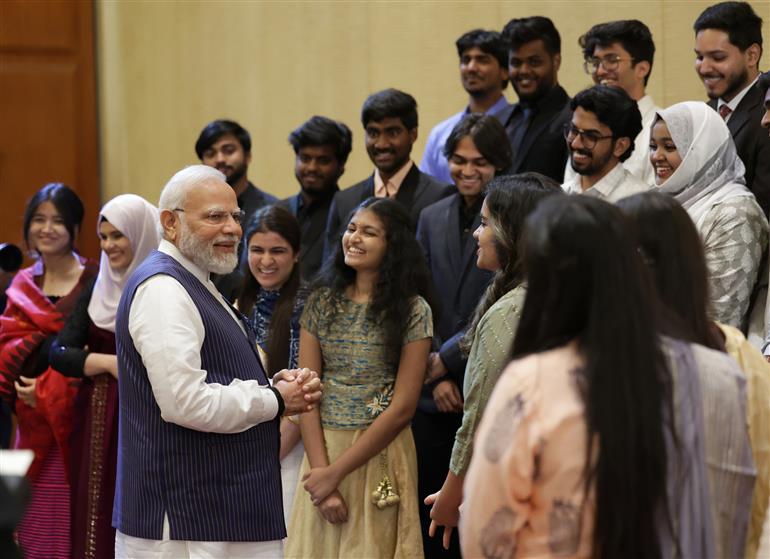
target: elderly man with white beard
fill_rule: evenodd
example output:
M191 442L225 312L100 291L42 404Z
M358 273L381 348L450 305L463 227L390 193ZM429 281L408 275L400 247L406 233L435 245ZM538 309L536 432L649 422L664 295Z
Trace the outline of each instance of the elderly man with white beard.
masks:
M163 240L128 280L119 307L116 324L120 400L119 451L113 526L117 529L115 557L281 557L284 531L279 460L279 420L282 415L309 412L321 397L318 375L308 369L279 371L270 385L258 357L253 335L241 315L228 304L209 279L209 273L228 273L236 266L241 214L235 194L222 173L210 167L196 164L175 174L161 192L159 206Z

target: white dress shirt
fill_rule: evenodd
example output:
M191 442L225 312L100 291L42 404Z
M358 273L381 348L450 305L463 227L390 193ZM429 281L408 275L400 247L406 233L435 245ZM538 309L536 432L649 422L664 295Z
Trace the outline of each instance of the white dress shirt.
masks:
M571 181L563 183L562 188L569 194L584 194L594 196L609 202L614 203L621 199L634 194L647 191L652 188L648 185L640 180L626 169L622 164L618 163L612 170L590 188L583 191L581 185L581 176L577 175Z
M654 170L649 157L649 146L651 130L655 120L655 116L659 109L649 94L636 101L642 117L642 129L634 141L634 150L628 159L622 163L623 167L640 180L652 187L656 184ZM564 184L570 183L579 175L574 171L568 158L565 170Z
M206 382L207 372L201 368L201 350L205 335L202 319L189 293L176 279L163 273L150 278L138 287L130 307L128 329L135 347L141 356L163 420L194 430L225 434L242 432L259 423L274 419L280 408L274 392L257 381L236 379L227 385ZM167 517L164 522L163 540L151 540L133 537L116 532L116 557L224 557L228 556L281 557L281 542L194 542L170 541ZM245 333L244 326L209 279L209 274L181 254L172 243L162 240L158 250L175 259L199 280L222 304Z

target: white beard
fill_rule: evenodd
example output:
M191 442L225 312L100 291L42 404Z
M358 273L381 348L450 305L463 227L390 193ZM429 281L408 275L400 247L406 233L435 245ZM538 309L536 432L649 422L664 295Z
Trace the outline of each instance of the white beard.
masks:
M197 266L211 273L220 274L227 274L232 272L236 268L238 261L238 257L237 252L226 254L220 254L215 251L214 244L221 242L233 241L237 244L239 240L235 235L223 235L216 238L209 243L202 241L193 233L192 233L182 219L181 224L180 237L178 241L178 248L183 255L193 261Z

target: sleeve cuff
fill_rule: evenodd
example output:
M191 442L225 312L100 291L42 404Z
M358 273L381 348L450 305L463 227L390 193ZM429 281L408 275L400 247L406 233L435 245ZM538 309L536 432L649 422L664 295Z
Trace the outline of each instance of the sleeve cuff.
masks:
M276 413L275 418L279 418L283 416L285 409L285 404L283 399L279 391L271 385L267 387L275 394L277 400L278 408L277 415Z

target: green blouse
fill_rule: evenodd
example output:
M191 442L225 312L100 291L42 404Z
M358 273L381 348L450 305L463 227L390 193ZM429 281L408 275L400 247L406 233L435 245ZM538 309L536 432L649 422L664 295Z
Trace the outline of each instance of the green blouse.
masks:
M525 286L519 285L504 295L490 307L480 320L475 333L466 367L463 389L464 397L464 406L462 423L456 434L450 462L450 471L459 476L465 474L471 458L474 434L495 385L508 361L511 347L521 315L526 293Z
M321 421L323 428L349 430L364 429L390 404L400 357L400 350L387 347L384 342L385 332L381 323L368 313L368 304L355 302L344 296L335 298L330 288L320 288L312 293L307 302L300 322L301 326L319 340L322 355L324 392L320 408ZM433 332L431 308L421 296L414 299L403 337L403 344L432 337ZM336 313L332 300L336 299Z

